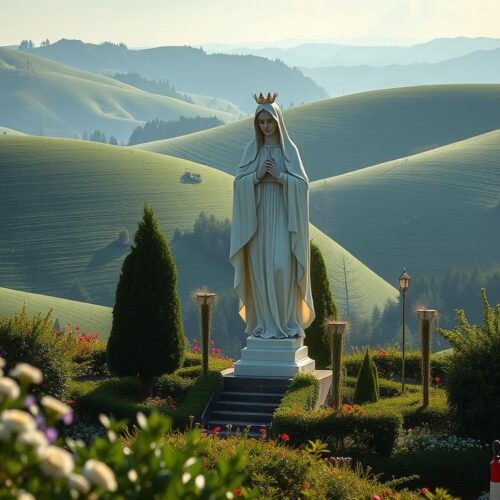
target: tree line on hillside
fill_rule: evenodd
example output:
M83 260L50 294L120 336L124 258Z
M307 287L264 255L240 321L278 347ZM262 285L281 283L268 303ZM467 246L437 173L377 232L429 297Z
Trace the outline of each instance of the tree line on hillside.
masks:
M105 133L99 130L95 130L91 132L84 131L82 138L83 140L88 141L97 142L106 144L107 143L113 145L118 145L118 141L112 134L110 137L108 142Z
M193 99L188 95L177 92L174 86L171 86L168 79L152 80L148 80L137 73L129 72L127 73L116 73L112 78L145 91L157 94L182 100L186 102L193 103Z
M146 123L144 127L138 126L131 134L128 145L132 145L147 142L175 137L192 133L222 125L225 123L214 116L210 117L202 117L198 116L194 118L189 118L182 116L177 120L164 121L157 118Z

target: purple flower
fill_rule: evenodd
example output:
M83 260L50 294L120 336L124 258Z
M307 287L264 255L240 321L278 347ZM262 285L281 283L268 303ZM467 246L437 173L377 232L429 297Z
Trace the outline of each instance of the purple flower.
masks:
M57 439L58 435L57 430L54 428L47 428L44 432L45 435L50 444L52 444Z
M34 405L35 405L36 401L36 398L32 395L28 395L25 400L23 404L24 408L29 408Z
M43 431L45 428L45 419L43 415L37 415L35 418L35 419L37 426L38 429Z
M62 419L63 421L66 425L70 425L73 423L74 419L74 412L69 412L64 415Z

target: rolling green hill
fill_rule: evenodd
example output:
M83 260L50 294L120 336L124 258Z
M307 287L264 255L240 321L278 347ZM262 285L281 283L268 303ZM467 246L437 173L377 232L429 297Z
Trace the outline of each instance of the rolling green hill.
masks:
M0 126L0 135L26 135L26 134L10 128Z
M111 134L122 141L127 142L133 129L149 120L157 118L167 121L177 119L181 116L191 117L200 116L216 116L227 123L238 119L238 114L220 111L168 97L145 92L110 78L76 69L30 54L0 48L0 104L2 124L9 127L31 134L68 137L81 136L84 131L102 130L108 138Z
M291 136L297 144L311 180L318 180L451 143L500 128L500 85L437 85L384 90L369 92L325 100L285 110L285 120ZM253 128L250 119L221 127L181 137L139 145L138 148L183 158L209 165L234 175L244 147L251 137Z
M2 243L0 247L0 283L5 287L67 298L72 283L77 279L93 302L112 306L122 261L130 248L122 244L117 239L119 231L126 230L133 236L145 202L153 207L163 233L171 239L176 228L189 229L201 211L221 219L231 216L232 177L215 169L176 158L126 148L72 140L31 137L0 137L0 198L5 209L0 212ZM312 236L324 253L333 290L341 312L365 319L369 318L374 307L381 307L396 296L395 289L317 229L313 228ZM205 285L218 292L232 288L233 272L229 263L208 262L201 249L194 246L185 248L179 244L173 251L179 271L181 295L185 302L193 289ZM201 184L185 184L179 179L186 169L203 175Z
M500 260L500 129L433 150L313 183L311 187L311 221L390 282L394 283L404 265L411 274L442 273L452 265L466 268L476 264L490 265Z
M99 339L104 340L108 338L110 332L112 320L112 309L108 307L68 300L50 296L30 293L4 288L0 288L0 316L10 316L16 314L24 307L26 307L27 313L32 316L40 314L44 317L51 308L52 310L52 320L58 320L61 327L67 325L70 321L74 326L79 326L85 331L99 332Z

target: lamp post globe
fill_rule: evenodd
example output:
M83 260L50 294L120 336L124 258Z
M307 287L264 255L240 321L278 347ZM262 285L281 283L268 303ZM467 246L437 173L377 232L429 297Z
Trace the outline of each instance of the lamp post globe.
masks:
M398 279L399 290L402 298L402 361L401 370L402 392L405 392L405 299L406 293L409 288L411 279L405 268L401 274Z

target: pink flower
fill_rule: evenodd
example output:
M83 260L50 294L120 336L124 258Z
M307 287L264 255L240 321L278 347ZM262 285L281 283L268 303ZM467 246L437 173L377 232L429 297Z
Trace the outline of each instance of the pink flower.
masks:
M80 331L82 329L78 326L76 326L75 330L78 331Z
M215 356L216 355L218 354L218 350L214 348L211 349L211 354Z
M419 491L421 494L426 495L428 492L429 494L429 489L426 487L422 487Z
M215 342L212 340L210 340L210 344L209 342L210 346L213 346Z
M434 379L433 379L436 384L439 384L441 382L441 378L439 376L435 376Z
M373 495L372 498L372 500L381 500L381 497L378 495Z
M267 433L267 430L265 428L261 428L259 431L259 432L262 437L266 437Z
M194 352L198 352L200 351L200 347L198 346L194 346L193 349Z
M196 339L194 339L193 342L193 344L198 344L198 340Z
M68 322L67 325L68 327L72 327L73 326L71 322Z

